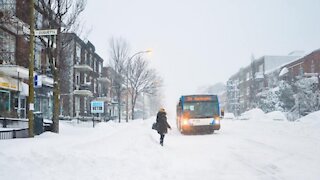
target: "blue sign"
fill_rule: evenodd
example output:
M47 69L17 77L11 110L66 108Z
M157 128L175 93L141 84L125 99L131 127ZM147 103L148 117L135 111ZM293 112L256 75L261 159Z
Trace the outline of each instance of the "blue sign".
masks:
M43 87L42 86L42 76L36 75L34 77L34 87L37 88Z
M91 104L91 113L104 113L104 102L102 101L92 101Z

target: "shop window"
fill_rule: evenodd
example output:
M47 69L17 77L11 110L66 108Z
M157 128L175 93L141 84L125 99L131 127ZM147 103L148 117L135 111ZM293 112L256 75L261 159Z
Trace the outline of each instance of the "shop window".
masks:
M80 64L81 62L81 46L77 44L76 47L76 64Z
M9 112L11 110L10 105L10 93L11 92L7 91L0 90L0 114L1 114L5 112Z

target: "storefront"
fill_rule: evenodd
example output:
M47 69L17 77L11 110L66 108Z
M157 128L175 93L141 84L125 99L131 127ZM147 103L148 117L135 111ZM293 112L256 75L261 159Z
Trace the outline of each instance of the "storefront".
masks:
M16 117L25 118L26 116L26 108L25 110L26 104L26 98L27 94L25 90L26 86L29 87L24 83L16 79L9 77L1 75L0 78L0 116L3 117Z
M29 94L29 86L26 82L28 81L29 77L28 69L20 66L12 65L0 65L0 116L13 117L26 118L27 112L26 106L27 102L27 98ZM35 111L39 111L42 112L44 118L51 119L52 117L52 108L53 106L52 95L53 79L44 75L39 75L40 76L42 86L38 87L35 87L35 95L34 97Z

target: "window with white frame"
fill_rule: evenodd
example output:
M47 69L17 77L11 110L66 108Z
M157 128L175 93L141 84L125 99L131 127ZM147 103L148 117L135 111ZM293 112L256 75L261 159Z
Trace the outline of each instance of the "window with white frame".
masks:
M78 43L76 46L76 59L75 57L76 64L80 64L81 62L81 47Z
M87 110L87 97L84 97L84 111L86 114Z
M312 60L311 65L311 73L315 73L315 67L314 60Z
M76 85L79 86L80 84L80 73L78 72L76 72Z
M77 97L76 95L75 100L75 109L76 113L78 111L80 111L80 97Z
M250 75L249 71L246 75L246 80L248 81L250 79Z
M85 49L84 54L84 62L83 60L84 64L87 64L87 51Z
M87 75L88 74L84 73L84 84L86 84L87 80Z
M92 61L93 61L92 58L92 54L89 52L90 53L89 56L87 64L91 67L93 68Z
M99 63L99 71L98 69L99 74L101 74L102 68L102 63Z
M259 72L263 72L263 65L262 63L259 67Z
M299 69L299 75L302 76L303 76L304 72L304 70L302 64L300 64Z

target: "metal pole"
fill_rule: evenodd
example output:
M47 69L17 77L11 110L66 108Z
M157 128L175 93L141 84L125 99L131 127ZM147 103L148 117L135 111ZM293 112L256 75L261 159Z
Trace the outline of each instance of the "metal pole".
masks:
M144 99L145 101L144 97L144 93L142 94L143 96L143 121L145 118L145 104Z
M126 122L128 122L129 116L128 112L129 108L129 79L128 81L129 77L129 69L130 69L129 67L131 59L131 57L128 62L127 71L127 85L126 100Z
M34 118L33 114L34 108L34 79L33 75L34 67L34 0L29 0L30 6L29 4L30 12L30 32L29 59L29 91L28 102L29 106L28 111L28 116L29 122L28 120L29 133L29 137L34 137L33 128L34 130Z

